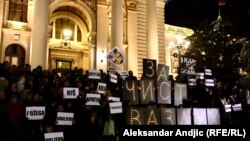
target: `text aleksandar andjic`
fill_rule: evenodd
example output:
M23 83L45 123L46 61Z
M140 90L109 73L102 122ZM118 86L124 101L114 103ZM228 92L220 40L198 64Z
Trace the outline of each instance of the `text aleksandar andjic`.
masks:
M137 129L138 130L129 129L125 129L124 133L123 131L123 136L189 136L194 138L198 136L204 136L203 131L199 131L198 129L193 129L186 131L183 130L183 131L179 129L178 128L174 134L174 131L170 131L162 129L163 130L157 131L148 131Z

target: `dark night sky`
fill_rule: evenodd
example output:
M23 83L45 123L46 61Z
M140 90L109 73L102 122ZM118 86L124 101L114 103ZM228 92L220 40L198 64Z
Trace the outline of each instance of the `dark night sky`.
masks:
M195 29L200 26L203 21L206 20L209 22L211 22L217 19L218 13L218 0L170 0L168 1L170 2L165 5L165 23L173 25L186 27L190 28ZM250 29L250 0L226 0L226 4L222 6L221 7L221 15L223 20L229 20L231 23L241 27Z

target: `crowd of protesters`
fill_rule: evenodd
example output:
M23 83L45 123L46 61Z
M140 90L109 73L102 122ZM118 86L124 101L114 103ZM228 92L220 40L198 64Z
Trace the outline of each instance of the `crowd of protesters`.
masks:
M117 73L118 79L118 83L113 83L109 81L109 72L106 73L101 70L101 79L97 80L88 78L88 70L84 70L80 68L75 68L64 73L59 76L58 72L45 70L40 65L31 70L31 66L26 63L24 67L20 67L13 65L11 65L6 61L0 64L0 79L4 80L8 80L8 86L4 91L0 92L0 140L7 141L44 141L44 133L56 132L61 131L64 133L64 141L77 140L100 141L115 141L120 133L119 132L127 123L126 107L129 106L129 101L123 101L122 86L122 80L139 80L134 76L132 71L129 71L129 75L124 79ZM181 107L219 108L221 108L221 124L244 124L248 122L247 118L249 118L249 109L246 97L247 90L241 88L237 81L234 86L230 87L225 83L215 81L215 87L211 88L206 87L203 80L197 80L197 86L188 86L187 90L188 96ZM107 88L105 92L101 97L100 106L91 106L85 105L85 97L87 93L96 93L98 82L102 82L107 84ZM25 113L25 106L46 106L46 114L43 120L27 120ZM124 113L112 115L109 111L108 98L109 96L120 97L123 102ZM56 125L56 118L57 112L70 112L74 113L74 120L72 126L64 126ZM75 87L79 88L79 94L77 99L63 99L63 87ZM224 112L224 106L220 100L225 99L228 104L233 104L242 103L242 111L237 113L233 112L228 113ZM104 125L106 121L111 119L115 120L115 135L111 135L109 136L103 135ZM150 103L157 106L174 107L172 104L168 105L154 103ZM171 74L169 78L173 85L176 81Z

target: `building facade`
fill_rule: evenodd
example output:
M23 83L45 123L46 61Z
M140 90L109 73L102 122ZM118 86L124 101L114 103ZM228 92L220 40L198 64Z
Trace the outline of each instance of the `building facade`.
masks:
M83 68L84 70L97 69L101 69L105 71L110 68L114 68L118 71L127 70L132 70L136 76L140 77L142 73L142 64L143 58L154 59L160 64L170 65L171 59L166 48L165 33L164 12L165 0L70 0L0 0L0 62L8 61L13 65L21 66L25 64L31 64L33 69L39 65L46 69L61 71L65 69L73 69L74 67ZM125 60L123 65L114 65L107 60L107 54L115 47L119 48L125 56Z

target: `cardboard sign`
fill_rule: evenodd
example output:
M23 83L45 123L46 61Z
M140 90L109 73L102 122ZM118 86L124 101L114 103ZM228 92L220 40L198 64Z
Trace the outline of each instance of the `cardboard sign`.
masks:
M38 107L34 106L30 106L32 107L26 107L26 117L30 120L43 120L45 115L45 106L36 106Z
M164 125L176 125L176 115L175 108L161 108L161 124Z
M177 111L177 121L178 125L191 125L191 108L178 108Z
M175 90L174 93L174 103L175 101L174 105L177 106L182 105L183 103L183 99L187 99L187 85L185 84L179 83L175 83L174 90Z
M44 133L44 135L45 141L63 141L64 140L64 136L63 132L54 132L50 133Z
M141 86L140 95L141 104L149 104L149 102L155 102L155 91L154 84L154 80L140 80L140 88Z
M57 119L57 125L72 125L73 123L74 117L74 113L61 112L57 112L57 116L56 121Z
M77 98L79 94L79 88L64 87L63 90L63 98L66 99L77 99Z
M161 123L160 118L161 120L160 113L160 109L158 108L145 108L144 111L144 120L146 125L160 125Z
M102 94L104 94L106 90L107 85L108 84L104 83L99 82L97 88L97 93Z
M212 70L210 69L205 69L205 75L210 76L212 76Z
M139 104L139 97L137 85L138 81L136 80L124 80L126 81L122 81L122 85L123 97L123 101L129 101L131 105L135 105Z
M110 73L109 72L110 78L110 82L115 83L117 83L118 79L116 74Z
M128 118L127 123L129 125L144 125L144 117L143 119L144 112L144 108L140 107L132 107L128 109L127 116L127 120Z
M120 102L120 97L108 97L108 101L111 101Z
M183 57L181 59L181 73L193 75L195 74L195 70L194 67L196 64L196 60L191 58Z
M121 71L120 74L121 78L124 79L128 77L128 71Z
M242 107L241 103L237 104L232 105L233 112L234 111L242 111Z
M193 115L194 121L194 125L207 125L207 116L206 109L204 108L193 108Z
M88 77L90 79L99 79L97 80L101 79L101 72L98 70L89 70Z
M169 74L169 66L167 66L163 64L158 64L157 75L157 83L159 81L168 80Z
M191 86L196 86L196 79L188 79L188 85Z
M219 108L207 108L207 117L208 125L220 125L220 113Z
M224 104L225 112L231 112L231 106L233 105L229 104L226 104L225 106Z
M171 81L170 81L164 80L166 81L158 81L158 96L157 94L158 99L158 103L161 104L171 104Z
M110 102L109 105L110 109L110 113L112 114L121 113L123 112L122 107L122 102Z
M157 73L156 70L156 60L147 59L143 59L143 79L154 79L155 81Z
M198 79L204 80L204 73L202 72L197 73L195 75L197 80Z
M205 79L205 86L210 87L214 87L214 80L212 79Z
M86 93L86 104L85 105L99 106L100 105L100 101L101 95L99 94L92 94L88 93L87 95Z

